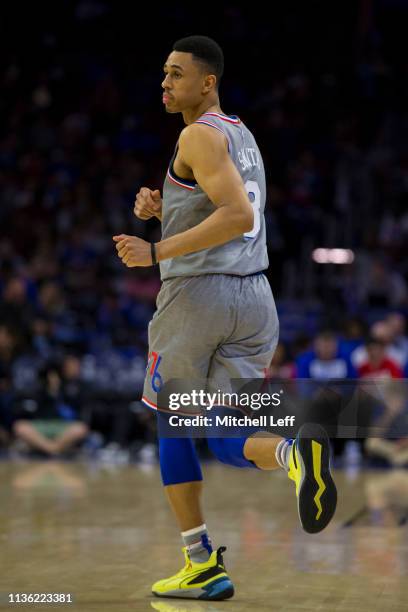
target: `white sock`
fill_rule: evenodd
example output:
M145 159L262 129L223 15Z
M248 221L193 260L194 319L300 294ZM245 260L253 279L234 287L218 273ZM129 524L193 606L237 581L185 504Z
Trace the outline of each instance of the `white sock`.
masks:
M279 443L276 448L275 455L277 461L280 466L287 471L289 470L289 457L290 449L294 441L291 438L290 440L282 439Z
M211 541L208 535L208 533L205 523L195 528L182 532L181 533L184 544L187 548L190 559L196 563L202 563L208 561L209 558L212 551Z

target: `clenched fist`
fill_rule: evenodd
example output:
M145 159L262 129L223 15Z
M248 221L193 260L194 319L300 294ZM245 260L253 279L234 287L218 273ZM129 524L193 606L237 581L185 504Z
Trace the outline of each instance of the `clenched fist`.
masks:
M144 267L153 265L151 251L151 244L148 242L138 237L122 234L113 237L119 257L127 267Z
M161 221L162 203L161 195L159 190L152 190L146 187L142 187L136 196L134 210L134 214L140 219L147 220L155 216Z

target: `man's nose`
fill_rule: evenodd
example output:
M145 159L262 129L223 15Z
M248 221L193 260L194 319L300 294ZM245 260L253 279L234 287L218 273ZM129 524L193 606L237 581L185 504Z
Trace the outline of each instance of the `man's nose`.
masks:
M164 90L168 84L168 80L169 78L167 74L166 76L162 82L162 86Z

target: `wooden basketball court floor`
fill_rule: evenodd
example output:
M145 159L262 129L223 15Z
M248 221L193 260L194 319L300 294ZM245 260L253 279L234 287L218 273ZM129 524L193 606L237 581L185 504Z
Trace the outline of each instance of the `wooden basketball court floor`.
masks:
M186 612L297 611L368 611L396 612L408 610L408 472L335 473L339 496L338 510L332 524L321 534L313 536L303 533L298 522L293 485L281 471L272 473L235 469L212 463L204 467L206 520L215 546L226 545L228 549L224 556L227 568L236 586L235 598L225 602L201 602L157 599L150 595L152 581L177 572L182 566L179 533L164 499L157 467L120 466L109 468L90 464L49 462L39 463L19 463L1 462L0 467L1 486L0 523L0 575L1 609L120 612L153 610ZM8 604L7 593L72 593L74 604Z

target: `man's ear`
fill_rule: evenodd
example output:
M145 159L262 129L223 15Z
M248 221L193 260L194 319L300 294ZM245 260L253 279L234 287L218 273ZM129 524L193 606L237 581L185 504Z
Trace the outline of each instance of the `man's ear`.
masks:
M209 74L211 75L206 75L203 86L203 93L207 93L211 91L216 89L217 77L214 75Z

